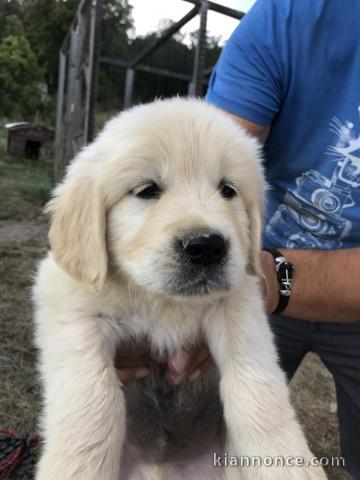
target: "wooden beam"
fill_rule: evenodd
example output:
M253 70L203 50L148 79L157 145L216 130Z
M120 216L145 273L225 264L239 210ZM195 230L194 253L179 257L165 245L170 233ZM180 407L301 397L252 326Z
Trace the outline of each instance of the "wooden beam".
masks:
M138 64L134 69L136 71L143 71L149 73L158 75L177 79L186 81L190 81L192 77L190 74L185 74L162 68L142 64ZM124 60L107 57L100 57L100 63L112 65L117 66L124 68L130 68L130 64Z

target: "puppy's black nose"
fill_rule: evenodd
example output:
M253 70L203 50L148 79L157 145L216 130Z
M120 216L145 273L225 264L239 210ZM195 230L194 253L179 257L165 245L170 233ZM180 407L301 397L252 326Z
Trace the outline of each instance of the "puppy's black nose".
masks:
M211 264L217 264L223 260L227 252L227 246L225 240L221 235L216 234L212 234L207 236L203 235L195 237L183 242L183 250L189 260L193 263L207 266Z

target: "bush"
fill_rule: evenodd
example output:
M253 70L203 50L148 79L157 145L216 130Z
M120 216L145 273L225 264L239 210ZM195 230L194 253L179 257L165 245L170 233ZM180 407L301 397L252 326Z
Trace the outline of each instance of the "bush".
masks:
M40 88L43 77L43 73L38 63L37 58L24 34L19 20L15 17L9 17L7 28L7 35L3 37L0 43L0 90L2 93L0 96L0 114L8 117L12 115L19 118L28 119L32 118L40 108L42 102Z

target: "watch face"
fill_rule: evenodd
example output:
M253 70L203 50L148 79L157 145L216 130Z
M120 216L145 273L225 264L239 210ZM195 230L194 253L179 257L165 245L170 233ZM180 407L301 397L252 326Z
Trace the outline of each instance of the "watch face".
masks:
M293 274L293 273L295 270L293 264L287 261L286 261L280 265L279 271L283 272L285 274L286 271L290 277L291 279Z
M280 286L280 295L286 296L290 296L291 295L291 291L294 269L295 271L293 264L287 261L285 261L279 265L278 274L278 279Z
M279 314L284 311L288 304L292 291L292 286L293 276L295 271L295 267L291 262L287 261L280 251L274 248L264 249L271 253L274 259L278 282L279 282L279 300L278 304L276 308L272 314Z
M280 287L279 291L280 297L289 297L291 294L292 282L295 270L294 266L291 262L287 261L280 251L274 248L265 249L272 254L275 262L275 268L277 273L277 277Z

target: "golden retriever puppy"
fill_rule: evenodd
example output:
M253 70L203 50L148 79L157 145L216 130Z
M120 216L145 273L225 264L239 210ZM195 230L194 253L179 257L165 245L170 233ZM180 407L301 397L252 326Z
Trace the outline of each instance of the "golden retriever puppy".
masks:
M264 187L258 144L224 114L201 101L176 98L133 108L109 121L94 143L84 148L70 166L63 182L57 188L48 209L52 217L50 232L51 251L39 268L34 291L36 310L36 342L40 352L40 369L45 392L42 426L45 442L36 480L119 480L170 479L206 480L231 478L252 480L325 479L321 467L311 465L312 456L289 401L285 378L279 366L261 298L259 256ZM162 360L182 348L206 341L217 364L217 370L197 381L174 386L167 383ZM159 362L148 377L129 386L121 386L114 368L116 350L129 343L144 339L150 343L153 355ZM300 467L290 464L297 456L309 463ZM239 461L237 466L223 467L230 456ZM244 457L250 459L250 466L239 467ZM261 459L251 467L251 455ZM279 466L275 458L283 457L284 467Z

